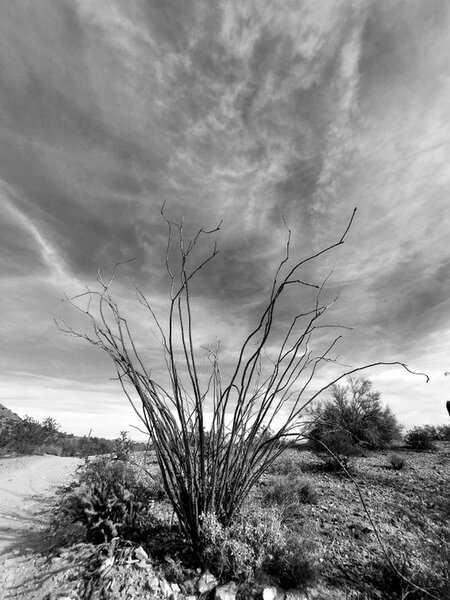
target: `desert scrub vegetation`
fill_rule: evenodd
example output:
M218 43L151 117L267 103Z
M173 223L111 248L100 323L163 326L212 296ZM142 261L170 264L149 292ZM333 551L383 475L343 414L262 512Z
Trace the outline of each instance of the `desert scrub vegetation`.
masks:
M202 555L205 566L220 579L237 581L242 584L275 584L285 588L303 588L316 580L319 571L317 560L308 544L305 540L291 534L284 524L282 515L276 507L269 508L249 503L234 518L230 525L226 527L221 524L214 515L206 515L203 524L203 551Z
M437 442L436 453L417 453L404 449L401 456L412 466L407 470L386 469L386 453L374 451L355 458L358 480L384 546L384 552L380 547L375 531L364 510L351 480L314 468L317 458L311 451L292 452L292 471L279 475L266 475L226 527L212 514L203 515L201 550L196 556L190 551L177 522L172 523L167 513L168 501L144 471L135 469L130 483L125 486L133 496L135 476L139 482L137 497L141 494L139 486L155 486L135 530L131 527L128 510L117 511L113 519L107 510L116 506L103 495L104 513L95 521L87 521L81 508L92 505L84 500L80 507L80 494L76 491L76 515L72 509L58 519L67 535L70 521L79 539L99 541L100 552L105 546L101 539L111 539L112 531L107 518L116 523L117 536L106 547L115 546L115 564L120 564L120 555L134 557L137 543L147 552L154 572L192 591L191 582L199 578L198 571L212 573L220 583L230 580L236 582L237 598L260 600L264 587L276 585L286 589L308 590L311 598L340 600L344 598L389 600L407 598L448 600L450 587L450 506L448 498L450 452L447 442ZM105 487L97 485L96 475L89 491L98 499ZM144 462L158 481L155 462L149 459ZM121 462L101 457L109 473L117 472L108 465ZM300 493L297 500L287 511L296 490ZM86 523L95 525L88 535ZM131 507L128 493L124 506ZM298 464L308 473L306 479ZM113 498L122 496L114 490ZM305 482L309 484L303 497Z
M309 412L310 416L309 444L311 449L321 458L330 470L352 469L352 458L361 454L365 449L374 450L385 449L401 438L401 427L396 417L389 407L383 406L379 393L372 390L372 382L366 378L347 377L347 385L334 384L331 388L331 396L326 400L312 407Z
M60 437L59 426L53 418L49 417L40 423L32 417L26 416L24 418L8 422L3 425L0 438L0 449L4 452L15 452L19 454L32 454L46 452L54 454L61 454L62 450L58 443Z
M389 462L392 469L397 470L401 470L406 466L407 462L405 458L404 457L397 454L391 454L389 458Z
M303 476L296 475L294 470L291 474L279 475L268 475L261 481L259 489L259 498L263 507L275 508L279 511L284 523L287 523L294 527L303 511L301 505L308 504L317 504L317 496L313 484Z
M29 416L23 417L25 418L7 422L2 426L0 434L0 452L7 454L19 454L23 455L30 454L51 454L59 456L73 456L84 457L92 455L113 454L120 448L119 439L110 440L93 436L77 436L63 432L59 424L51 417L47 417L41 422ZM145 449L145 444L135 442L129 439L127 432L121 432L120 437L124 436L130 452Z
M336 375L339 366L332 354L340 336L323 318L336 299L327 297L325 282L309 281L313 263L343 245L353 220L354 211L343 234L323 249L304 259L294 259L291 254L291 231L286 227L286 250L276 268L260 313L249 326L249 331L235 355L235 364L226 372L221 372L220 345L205 349L196 340L194 303L199 289L193 282L200 272L211 265L218 253L217 244L206 252L200 243L211 238L220 227L209 230L201 228L189 239L185 232L183 221L177 223L169 219L163 209L161 213L167 227L167 247L165 260L169 290L166 315L158 315L150 299L132 276L131 281L138 302L158 334L165 372L160 372L147 363L145 346L117 305L111 291L121 265L117 264L108 280L98 273L97 286L67 300L88 322L88 331L78 331L65 322L58 322L62 331L86 341L110 355L124 393L141 418L144 429L148 432L159 466L165 491L174 511L182 534L198 556L202 553L205 516L212 516L226 532L261 477L288 447L282 440L294 441L302 436L302 419L306 408L328 389L346 377L373 366L396 365L411 371L401 362L378 362L349 369ZM275 327L278 306L288 289L290 295L298 291L300 309ZM328 383L318 387L313 385L319 370L330 368ZM324 343L323 332L331 334ZM209 363L209 373L204 369L205 361Z
M160 483L126 460L102 456L87 460L78 470L75 481L59 490L57 504L52 522L52 528L56 537L60 537L65 542L85 541L97 544L108 542L115 538L119 538L124 541L139 542L147 537L150 530L154 530L159 522L153 510L155 502L163 500Z
M435 428L428 426L416 426L407 432L404 438L405 446L416 451L432 451L436 450L436 440L439 439L437 434Z

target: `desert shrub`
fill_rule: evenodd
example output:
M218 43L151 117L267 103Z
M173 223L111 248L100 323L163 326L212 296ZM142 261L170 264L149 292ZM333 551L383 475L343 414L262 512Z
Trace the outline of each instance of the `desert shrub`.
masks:
M439 426L427 424L420 426L420 430L424 433L433 441L450 441L450 425L437 425Z
M283 520L288 521L296 518L301 510L301 504L313 504L317 503L317 495L311 483L300 477L274 476L270 476L265 479L264 484L261 488L261 501L264 506L276 506L280 509Z
M204 516L203 523L203 547L202 558L205 564L214 575L222 580L233 580L241 582L254 580L256 574L267 560L270 555L279 554L286 544L283 527L279 513L276 509L262 509L252 505L251 509L244 510L235 518L230 526L226 527L219 522L215 515L209 514Z
M407 432L405 436L404 441L405 445L409 448L416 451L432 451L436 449L434 441L435 439L432 431L426 426L421 427L417 426Z
M439 439L443 441L450 441L450 425L442 425L437 427L438 435L439 435Z
M116 460L128 461L130 459L132 451L132 442L129 436L127 431L121 431L119 436L114 442L113 455Z
M48 435L53 437L57 437L60 429L60 425L57 423L55 419L49 416L43 420L41 427L47 434Z
M46 419L42 425L34 418L27 416L23 419L9 422L2 432L0 440L0 447L10 452L15 452L19 454L33 454L42 452L42 446L47 445L57 444L59 437L58 429L54 420L50 418Z
M311 548L297 535L291 536L283 525L280 512L275 508L264 508L252 505L243 510L228 528L221 525L214 515L206 515L203 520L204 546L202 557L206 567L221 580L233 580L242 583L253 583L258 580L267 581L286 587L294 587L310 584L317 574L317 567L311 556Z
M79 439L72 435L69 435L61 437L59 444L61 448L62 452L62 456L80 456L79 447Z
M48 454L56 456L61 456L62 454L62 448L60 445L54 444L46 444L41 447L42 454L43 453Z
M445 599L450 598L450 585L448 561L448 556L433 562L433 564L425 564L401 555L392 559L392 565L385 559L374 563L371 567L372 572L371 577L374 585L382 594L382 598L410 598L414 600L424 600L428 598Z
M285 589L296 588L304 588L315 583L318 578L319 572L319 567L317 562L314 558L310 544L296 534L288 534L285 541L285 545L280 552L275 553L268 557L263 566L264 573L269 576L271 582Z
M382 405L379 393L372 391L372 383L368 379L348 377L346 386L334 385L331 389L332 395L328 400L311 409L312 424L310 428L310 447L324 459L329 466L339 468L341 462L347 467L351 457L356 456L365 448L376 450L386 448L400 437L401 428L395 416L389 408ZM327 452L328 447L335 456Z
M153 497L151 487L137 475L132 466L123 461L113 461L103 456L84 464L79 471L77 480L60 491L60 499L53 521L56 528L60 523L63 527L77 525L85 540L95 543L102 543L118 536L129 541L141 541L149 528L156 523L151 509Z
M85 457L92 456L96 456L104 454L113 454L115 446L115 441L102 438L88 436L84 436L77 439L78 449L78 456Z
M267 470L267 473L274 475L284 475L293 474L297 473L301 471L301 465L296 452L291 450L289 450L277 457Z
M402 457L398 455L394 454L389 457L389 461L391 466L394 470L401 470L406 464L406 460Z
M321 459L323 463L323 467L326 471L333 472L339 472L345 470L353 473L355 466L355 457L360 456L361 450L359 446L352 443L347 432L343 431L332 431L321 434L320 442L317 438L311 441L311 448Z

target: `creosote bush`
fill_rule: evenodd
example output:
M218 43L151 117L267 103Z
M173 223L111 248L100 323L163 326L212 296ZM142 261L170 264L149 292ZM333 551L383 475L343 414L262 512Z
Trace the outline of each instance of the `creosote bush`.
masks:
M408 369L403 363L374 363L349 369L340 375L333 374L330 382L319 389L313 385L319 368L337 364L332 354L339 337L322 318L335 301L325 299L324 283L309 281L310 266L316 260L342 245L353 220L354 212L342 236L321 250L302 260L294 260L291 255L291 232L287 229L285 252L276 269L260 314L255 319L236 354L234 366L225 374L221 370L219 345L205 350L196 338L193 307L198 287L193 283L197 274L214 260L218 252L216 244L206 255L200 248L199 240L211 238L220 226L212 230L199 229L189 241L186 237L183 222L176 223L168 219L163 209L162 214L168 229L166 268L170 291L165 316L157 315L152 303L132 277L133 292L159 335L163 361L168 371L162 374L144 358L145 351L110 293L119 264L108 281L98 272L98 289L89 289L68 301L88 320L89 332L76 331L67 323L58 323L62 331L82 339L109 354L116 368L118 380L149 434L163 478L164 488L176 514L182 532L197 553L201 551L205 522L202 515L212 515L226 532L255 485L273 463L288 447L282 440L294 441L300 436L299 424L306 407L333 384L368 367L383 364L396 364ZM287 318L283 316L284 329L274 326L278 305L288 289L293 293L298 289L300 307ZM319 348L325 329L330 333L330 338ZM205 373L204 358L209 361L209 373ZM206 427L206 414L212 415L212 422Z
M391 466L394 470L402 470L406 464L406 459L396 454L394 454L389 457L389 461Z
M251 583L261 581L273 583L287 588L305 586L313 582L317 574L318 570L310 548L298 535L292 536L284 526L279 511L275 508L264 508L254 505L248 505L235 518L230 526L224 528L214 515L205 515L203 522L203 549L202 556L205 566L221 581L233 580L242 583Z
M413 450L418 451L434 451L436 448L435 442L435 438L432 432L429 427L425 426L421 427L418 426L413 428L407 432L404 438L404 442L407 447Z

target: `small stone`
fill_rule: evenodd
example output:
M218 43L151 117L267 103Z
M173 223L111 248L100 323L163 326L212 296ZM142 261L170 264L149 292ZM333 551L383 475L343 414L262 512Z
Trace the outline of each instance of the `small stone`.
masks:
M146 560L148 559L148 555L141 545L134 550L134 554L137 560Z
M149 582L148 584L150 588L154 591L155 591L159 590L160 586L160 582L158 578L155 575Z
M105 560L102 564L99 569L99 573L103 573L104 574L111 569L112 566L114 562L114 557L109 557L105 559Z
M186 595L193 595L195 594L196 582L194 579L189 579L187 580L186 580L181 584L182 590Z
M201 576L198 582L198 591L202 594L210 591L215 588L218 584L217 580L209 571L205 571Z
M263 600L280 600L284 598L284 592L281 588L275 587L268 587L270 588L265 588L263 591Z
M215 594L215 600L235 600L236 598L237 588L236 583L232 582L228 584L216 587Z
M172 592L176 594L179 594L181 591L180 586L176 583L172 583L171 586Z
M167 580L163 578L163 579L160 580L159 586L164 598L170 598L173 593L172 589L170 585L167 581Z

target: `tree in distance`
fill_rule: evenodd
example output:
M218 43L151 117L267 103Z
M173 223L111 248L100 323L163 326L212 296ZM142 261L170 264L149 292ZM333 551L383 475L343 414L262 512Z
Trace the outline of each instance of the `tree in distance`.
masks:
M390 408L382 404L379 392L372 391L372 383L368 378L348 376L346 385L335 384L331 386L331 395L329 399L310 409L311 420L310 441L310 446L330 464L338 467L341 461L345 466L351 456L357 455L365 448L375 450L387 448L393 443L401 438L401 427L396 417Z

